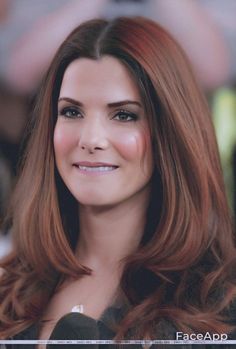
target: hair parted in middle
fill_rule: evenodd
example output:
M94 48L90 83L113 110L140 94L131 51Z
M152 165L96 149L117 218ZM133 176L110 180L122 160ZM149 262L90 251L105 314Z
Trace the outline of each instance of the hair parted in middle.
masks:
M231 301L235 293L234 281L231 276L231 267L235 265L235 250L233 244L231 221L225 196L219 157L213 128L207 104L196 82L186 57L181 48L164 29L155 23L142 17L132 18L120 17L110 22L103 20L93 20L86 22L75 29L59 48L43 84L36 108L34 125L22 167L21 175L17 185L12 206L13 233L15 238L14 252L1 264L11 274L11 278L5 277L5 288L0 287L0 300L5 296L0 312L6 318L4 334L11 335L40 318L41 314L58 282L60 275L77 277L92 271L81 265L74 255L74 251L79 232L78 204L61 180L55 165L53 145L53 132L57 117L57 102L64 73L69 64L76 59L84 57L97 60L106 55L114 56L127 67L138 87L146 110L151 132L155 168L152 180L152 191L145 230L138 250L127 258L120 286L132 307L121 323L117 336L124 337L130 329L137 328L139 338L147 332L153 337L155 329L153 324L164 318L174 323L177 328L188 331L193 328L202 331L230 331L230 326L222 322L221 312ZM14 320L10 321L7 309L14 312ZM15 284L13 305L11 286ZM21 281L16 283L20 275Z

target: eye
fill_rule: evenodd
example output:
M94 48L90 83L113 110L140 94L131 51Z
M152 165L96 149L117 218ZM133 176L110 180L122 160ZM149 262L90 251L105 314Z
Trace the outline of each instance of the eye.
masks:
M79 108L73 107L65 107L60 110L59 109L59 114L60 116L64 116L64 117L73 119L76 118L81 118L82 116L80 110L77 109Z
M121 121L122 122L126 122L135 121L139 118L138 117L136 114L123 110L122 110L115 114L116 115L112 118L115 120Z

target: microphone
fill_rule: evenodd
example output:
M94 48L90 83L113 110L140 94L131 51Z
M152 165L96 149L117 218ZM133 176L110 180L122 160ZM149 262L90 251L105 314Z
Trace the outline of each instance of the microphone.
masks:
M99 340L99 333L96 320L92 319L92 318L80 313L74 312L67 314L60 319L57 323L49 339L50 340ZM49 344L45 347L48 349L70 349L74 348L74 349L78 348L83 349L98 349L98 344L54 344Z

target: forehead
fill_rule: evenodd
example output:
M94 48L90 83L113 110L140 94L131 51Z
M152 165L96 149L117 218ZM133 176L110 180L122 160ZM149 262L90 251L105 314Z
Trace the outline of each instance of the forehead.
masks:
M137 85L127 67L117 59L111 56L104 56L97 60L86 58L80 58L73 61L67 68L64 74L60 91L60 97L85 98L90 96L110 100L111 102L115 100L131 99L141 100L138 86Z

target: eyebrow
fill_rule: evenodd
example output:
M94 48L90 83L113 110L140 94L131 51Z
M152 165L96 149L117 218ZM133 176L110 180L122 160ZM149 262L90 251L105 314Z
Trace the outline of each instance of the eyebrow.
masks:
M142 104L140 102L132 100L122 100L124 101L120 101L106 104L110 108L112 108L127 105L136 105L141 108L143 108ZM83 107L83 105L80 101L67 97L62 97L58 99L58 104L61 101L66 101L74 104L78 106Z

